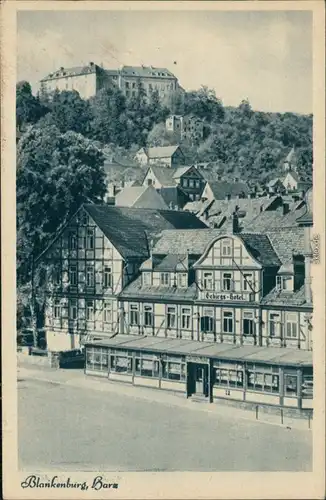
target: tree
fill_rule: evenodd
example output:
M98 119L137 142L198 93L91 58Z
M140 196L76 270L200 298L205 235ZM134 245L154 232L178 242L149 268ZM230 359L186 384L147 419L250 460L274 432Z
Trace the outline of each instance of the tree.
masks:
M47 108L40 103L39 99L32 94L31 85L26 81L19 81L16 86L16 125L20 131L24 125L37 123L36 122L47 112Z
M184 114L191 114L196 116L209 123L213 122L218 123L222 122L224 118L224 109L221 101L217 98L214 90L209 88L203 85L199 90L187 92L184 97Z
M180 142L178 135L172 132L167 131L164 121L163 123L159 123L155 124L151 131L149 133L147 137L147 146L165 146L177 144Z
M77 91L60 91L56 90L53 94L48 102L49 113L39 121L39 126L43 127L54 126L62 133L69 131L73 131L87 136L89 132L89 124L90 118L89 103L82 99Z

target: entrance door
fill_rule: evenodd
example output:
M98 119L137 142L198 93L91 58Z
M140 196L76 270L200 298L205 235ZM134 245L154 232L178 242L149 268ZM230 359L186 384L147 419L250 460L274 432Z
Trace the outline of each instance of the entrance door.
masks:
M195 394L199 396L208 396L208 365L204 364L192 363L188 363L188 381L187 386L188 384L187 391L189 396Z

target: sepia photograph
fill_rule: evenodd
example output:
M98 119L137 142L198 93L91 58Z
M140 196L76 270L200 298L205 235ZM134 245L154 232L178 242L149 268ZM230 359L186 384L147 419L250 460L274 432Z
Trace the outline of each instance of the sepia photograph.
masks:
M235 2L241 8L205 3L205 9L187 2L175 9L163 2L143 2L135 9L127 2L94 2L78 2L79 8L64 8L60 2L19 2L14 15L16 45L11 82L15 162L12 195L16 210L9 218L15 246L12 250L15 275L13 333L17 402L17 467L20 474L20 492L34 498L94 495L133 495L122 491L120 476L126 473L189 473L194 480L197 473L295 473L313 473L316 424L316 373L324 370L314 353L324 350L323 321L315 322L316 303L324 303L321 262L320 247L324 237L316 231L316 177L325 166L316 161L315 71L316 45L313 8L289 8L250 8L250 2ZM261 498L269 498L269 492L261 490ZM323 213L324 195L319 206Z

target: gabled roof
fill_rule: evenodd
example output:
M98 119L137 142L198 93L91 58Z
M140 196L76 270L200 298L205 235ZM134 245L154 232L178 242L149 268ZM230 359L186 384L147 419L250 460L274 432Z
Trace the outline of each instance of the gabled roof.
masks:
M243 195L248 196L250 192L248 187L246 183L240 182L233 182L217 181L215 182L209 181L208 184L212 191L213 195L216 200L221 200L228 196L234 197Z
M148 158L152 159L157 158L166 158L170 157L179 149L180 149L179 145L175 145L171 146L165 146L151 147L146 150L146 155L147 153Z
M289 170L283 180L283 184L284 183L287 176L287 175L291 175L293 179L297 182L301 182L301 180L298 174L295 170Z
M267 185L268 187L272 187L276 184L278 183L282 183L283 182L279 179L281 178L274 178L270 180Z
M155 263L153 269L156 271L171 271L169 272L178 271L182 271L186 272L188 269L188 256L185 254L170 254L161 259L156 263ZM154 257L154 262L155 262L155 255Z
M238 235L245 245L247 249L251 254L258 262L264 266L269 267L278 267L281 263L281 262L269 239L267 235L263 234L255 233L242 233Z
M150 166L147 171L145 177L146 179L147 174L151 169L153 173L162 186L167 187L174 187L176 186L176 182L174 179L174 170L164 167L154 166Z
M273 210L271 211L267 210L259 213L258 215L247 222L244 223L244 227L246 231L258 231L265 232L274 229L291 228L297 225L297 219L306 212L306 207L304 205L297 209L293 209L284 216L281 210ZM297 204L300 206L300 203Z
M41 82L54 79L57 78L63 78L80 75L94 73L101 68L95 64L88 64L88 65L72 67L68 68L60 68L57 70L51 73L42 79Z
M179 178L190 170L191 169L196 167L193 166L183 166L181 167L177 167L179 168L175 169L173 177L174 179L178 179ZM198 172L198 173L200 176L202 175Z
M185 212L180 212L169 210L163 210L136 208L116 207L102 205L88 204L83 207L123 257L147 257L149 253L148 246L148 239L154 237L164 230L169 229L202 228L206 226L192 214Z
M202 230L191 229L175 231L176 230L166 230L162 232L161 237L154 247L153 252L155 254L186 254L201 255L204 251L209 243L216 237L223 234L223 231L214 229L207 228ZM182 212L186 214L190 212Z
M292 260L293 255L304 255L304 228L300 227L293 227L284 229L280 228L274 231L267 231L266 234L271 242L274 249L282 263L286 263Z
M168 209L168 207L164 201L161 195L151 186L144 186L129 186L122 189L116 196L116 206L125 207L145 208L162 209Z

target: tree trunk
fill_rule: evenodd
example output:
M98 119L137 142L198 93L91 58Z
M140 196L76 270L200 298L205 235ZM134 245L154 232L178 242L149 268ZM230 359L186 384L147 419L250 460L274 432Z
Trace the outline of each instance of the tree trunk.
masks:
M31 315L31 326L33 334L33 346L37 348L38 342L37 321L37 317L35 308L32 304L30 307Z

